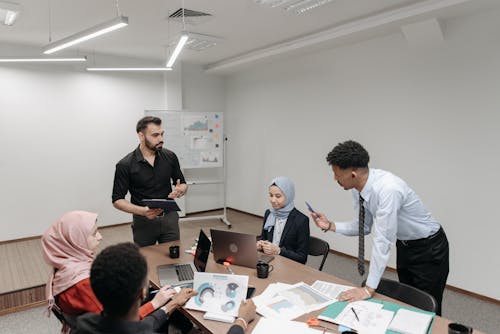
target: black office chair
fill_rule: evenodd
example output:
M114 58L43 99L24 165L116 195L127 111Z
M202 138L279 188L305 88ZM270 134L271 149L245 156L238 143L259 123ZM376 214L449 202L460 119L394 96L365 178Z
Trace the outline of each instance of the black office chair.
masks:
M323 256L321 263L318 270L322 271L325 262L328 255L330 249L329 246L328 242L310 235L309 244L309 250L308 255L317 256Z
M63 326L63 328L67 328L69 333L72 333L76 328L76 321L77 317L75 316L64 313L58 306L59 305L55 304L52 307L52 312L61 323Z
M398 300L421 309L427 311L436 313L438 305L434 297L428 293L417 288L411 286L407 284L392 280L384 278L382 278L376 290L376 292Z

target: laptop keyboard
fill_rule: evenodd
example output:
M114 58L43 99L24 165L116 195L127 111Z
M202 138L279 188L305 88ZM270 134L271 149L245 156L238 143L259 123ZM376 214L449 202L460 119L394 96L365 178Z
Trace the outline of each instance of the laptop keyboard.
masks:
M181 265L176 265L176 270L179 280L183 281L184 280L190 280L194 279L194 273L191 266L188 264L183 264Z

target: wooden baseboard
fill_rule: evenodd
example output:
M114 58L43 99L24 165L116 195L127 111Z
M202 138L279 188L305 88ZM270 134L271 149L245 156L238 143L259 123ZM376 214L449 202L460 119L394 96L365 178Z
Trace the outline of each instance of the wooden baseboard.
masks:
M40 306L46 303L45 284L40 286L35 287L6 293L0 295L0 315L17 312L23 310L35 307Z
M500 306L500 300L499 300L486 296L466 290L450 285L446 284L446 288L452 291L466 295L477 299L495 304ZM357 257L348 254L333 250L330 250L330 253L351 259L357 259ZM386 270L396 273L398 273L397 272L396 268L391 267L387 265ZM369 260L365 260L365 264L369 264Z

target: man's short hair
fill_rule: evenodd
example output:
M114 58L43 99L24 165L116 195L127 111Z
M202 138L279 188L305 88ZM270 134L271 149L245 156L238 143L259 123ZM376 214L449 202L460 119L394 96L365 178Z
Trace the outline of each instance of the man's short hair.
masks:
M145 259L139 251L139 247L131 243L122 243L105 248L96 258L91 267L90 280L92 288L96 296L102 305L106 315L118 317L126 315L132 307L137 298L142 292L146 280L147 272L147 264Z
M162 122L160 118L152 116L145 116L137 122L136 129L136 131L137 133L142 132L147 128L150 123L160 126Z
M337 166L342 169L351 168L367 168L369 161L369 155L366 149L360 144L352 140L348 140L335 146L328 154L326 158L329 165L333 166Z

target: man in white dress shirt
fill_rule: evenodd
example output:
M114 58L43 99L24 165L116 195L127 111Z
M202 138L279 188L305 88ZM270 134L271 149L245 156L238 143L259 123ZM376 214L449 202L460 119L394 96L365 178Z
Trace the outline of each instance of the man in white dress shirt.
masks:
M438 304L437 315L441 314L442 298L449 270L449 250L447 238L442 227L425 207L419 197L402 179L387 171L368 167L369 154L359 143L349 140L334 147L326 158L333 171L335 181L346 190L352 190L356 213L363 205L364 227L364 234L372 234L373 242L369 270L365 287L357 288L347 291L341 296L340 300L355 301L371 297L378 285L387 264L393 242L397 247L397 271L400 282L405 283L427 292L434 296ZM357 218L350 222L336 222L329 220L323 213L311 213L313 220L325 232L329 230L348 236L359 236L359 219ZM360 273L364 272L363 256L364 248L361 252Z

